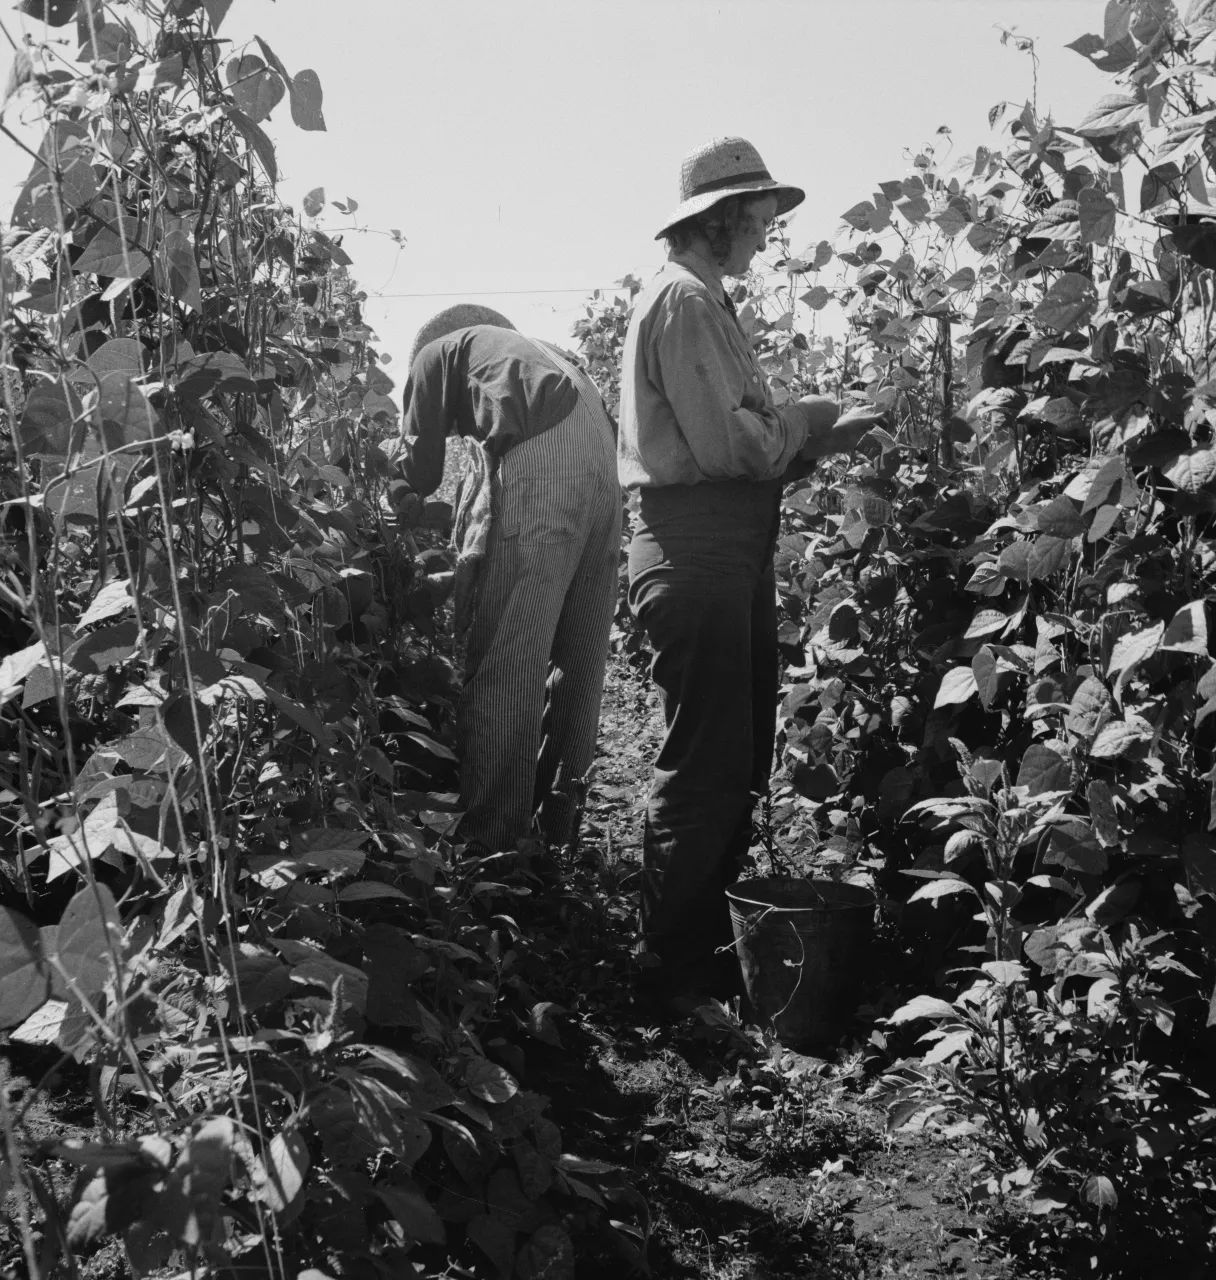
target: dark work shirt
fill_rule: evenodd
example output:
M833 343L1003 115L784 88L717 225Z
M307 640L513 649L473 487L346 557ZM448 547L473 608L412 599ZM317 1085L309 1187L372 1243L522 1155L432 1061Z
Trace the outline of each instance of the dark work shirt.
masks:
M402 432L414 439L401 467L402 478L416 492L424 496L437 489L443 478L446 438L451 433L472 437L482 442L494 458L501 458L510 448L557 425L574 411L580 395L574 383L529 339L516 331L492 326L473 326L456 331L421 348L414 360L404 392Z

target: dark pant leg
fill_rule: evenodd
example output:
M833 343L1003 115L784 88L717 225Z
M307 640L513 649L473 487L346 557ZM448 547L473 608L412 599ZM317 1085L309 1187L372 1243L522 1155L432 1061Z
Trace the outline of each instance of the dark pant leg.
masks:
M644 842L641 918L645 946L664 960L658 976L664 986L722 988L726 971L738 978L734 963L714 964L714 954L733 940L724 890L735 880L750 843L754 798L767 790L772 758L777 691L777 626L772 553L780 484L721 483L643 491L630 554L630 606L646 630L654 653L652 675L663 695L667 732L655 764Z
M775 574L770 557L763 572L753 599L751 622L751 674L753 721L753 758L752 789L757 795L767 793L773 763L778 695L779 688L778 627Z
M667 732L655 764L644 842L641 918L647 948L662 956L665 980L676 985L710 978L714 951L731 940L724 890L737 876L739 859L747 850L758 758L770 756L774 706L755 707L753 642L759 574L683 565L673 573L661 568L632 573L631 603L646 631L655 655L651 673L663 696ZM756 751L757 726L769 745ZM646 556L641 545L631 563L637 567Z
M750 793L752 802L729 840L725 859L723 889L737 879L753 839L753 804L768 793L773 761L776 713L779 687L778 635L775 577L771 564L761 577L753 596L750 623L750 671L739 678L750 680L750 706L752 715Z

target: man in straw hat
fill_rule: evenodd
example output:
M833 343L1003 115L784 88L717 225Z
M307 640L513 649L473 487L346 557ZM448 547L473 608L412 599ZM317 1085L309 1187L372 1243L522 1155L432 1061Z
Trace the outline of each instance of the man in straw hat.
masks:
M662 961L646 972L652 993L679 1011L737 988L739 968L728 953L731 933L724 891L736 877L751 840L753 801L769 789L778 683L774 554L782 482L806 472L816 458L851 449L880 416L858 412L839 417L836 403L816 395L778 408L722 280L745 275L756 252L765 248L771 223L804 200L803 190L774 180L751 143L736 137L715 140L686 157L681 168L679 204L658 230L668 247L668 263L636 299L623 356L618 464L621 483L639 494L629 561L629 601L653 649L652 676L662 691L667 732L655 762L645 830L641 906L642 947Z
M531 831L534 814L547 842L558 845L568 839L575 812L574 789L592 764L610 630L617 592L620 541L620 491L616 480L614 428L595 386L569 355L517 332L506 318L488 308L464 305L444 310L425 325L415 341L404 397L403 434L412 438L400 472L407 488L425 497L441 484L448 434L465 437L467 463L456 511L456 630L467 638L464 688L458 708L458 733L462 754L462 836L489 851L505 850Z

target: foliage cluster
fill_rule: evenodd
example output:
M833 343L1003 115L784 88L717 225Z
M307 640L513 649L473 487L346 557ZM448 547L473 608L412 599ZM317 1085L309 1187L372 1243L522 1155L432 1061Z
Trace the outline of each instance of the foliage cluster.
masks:
M533 874L524 855L469 860L453 838L452 667L432 644L448 563L434 544L451 513L443 503L391 505L393 384L366 324L343 246L277 200L275 147L262 125L285 97L296 127L323 130L321 82L311 69L290 73L266 43L238 50L220 34L231 0L25 0L22 8L48 25L20 49L6 104L46 126L0 256L0 354L4 422L0 698L0 1022L15 1044L52 1046L88 1069L100 1141L31 1146L19 1111L0 1080L0 1195L5 1196L5 1262L45 1278L117 1234L131 1273L240 1266L277 1276L438 1274L456 1263L485 1275L572 1276L574 1238L601 1235L625 1266L646 1264L636 1196L612 1168L565 1153L544 1097L520 1087L525 1042L555 1040L557 1008L541 997L552 970L551 942L528 927ZM52 1168L80 1171L68 1203L56 1201Z
M912 1053L891 1063L878 1094L891 1103L891 1123L980 1132L996 1164L977 1171L977 1192L1009 1195L1056 1219L1090 1266L1133 1274L1209 1255L1214 1183L1213 1026L1216 1022L1216 673L1210 641L1216 499L1216 387L1212 367L1216 219L1211 193L1216 157L1216 4L1195 0L1183 16L1166 0L1110 0L1102 30L1070 45L1116 82L1075 126L1014 107L1001 147L981 147L948 170L932 148L844 214L841 235L792 255L784 226L772 240L787 278L778 288L757 277L736 298L780 397L824 390L891 410L892 427L786 496L778 560L786 675L781 712L784 785L775 788L768 824L787 863L876 884L894 917L923 993L893 1012L876 1050ZM931 1026L914 1050L903 1028Z

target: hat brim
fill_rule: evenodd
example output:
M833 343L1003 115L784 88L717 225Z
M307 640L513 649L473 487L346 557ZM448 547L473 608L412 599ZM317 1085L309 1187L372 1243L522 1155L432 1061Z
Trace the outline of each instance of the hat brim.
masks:
M775 193L778 198L777 216L783 216L805 200L805 190L769 179L756 180L698 195L683 201L668 218L655 236L656 240L661 239L670 228L682 221L705 211L724 200L737 195Z

